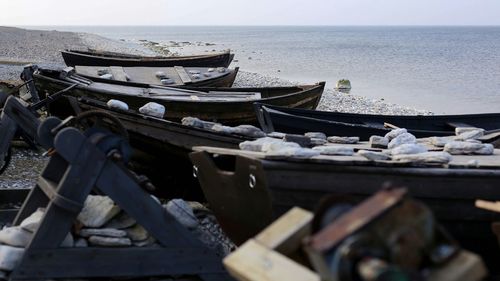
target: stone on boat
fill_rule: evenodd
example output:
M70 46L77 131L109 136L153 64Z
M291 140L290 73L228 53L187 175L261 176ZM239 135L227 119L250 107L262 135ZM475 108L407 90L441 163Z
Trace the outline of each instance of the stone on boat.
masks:
M397 128L399 129L394 129L389 132L384 136L390 140L388 141L390 141L400 135L400 134L407 133L407 129L403 128Z
M163 117L165 113L165 108L163 105L153 102L149 102L143 106L140 109L139 107L139 112L145 115L147 115L159 118L163 118Z
M220 124L216 124L212 126L211 129L213 131L224 134L229 134L227 135L233 134L235 130L234 129L233 127L227 126Z
M168 202L164 207L168 213L174 217L178 222L184 226L189 229L195 229L198 225L198 221L190 205L185 201L181 199L173 199Z
M128 234L124 230L120 230L111 228L84 228L80 230L78 234L82 237L88 237L96 235L98 236L111 237L124 237Z
M240 125L233 128L234 129L233 133L239 135L246 136L254 138L258 138L265 137L266 135L262 130L254 126L250 125Z
M130 216L126 213L124 212L120 212L120 213L107 223L104 227L107 228L122 229L130 227L136 224L136 223L135 219Z
M311 146L319 146L323 145L327 143L327 140L319 138L311 138L310 140Z
M14 247L6 245L0 245L0 270L5 271L12 271L18 266L21 261L24 254L25 249L23 248Z
M103 79L112 80L114 78L112 74L107 73L107 74L100 75L99 77Z
M374 135L369 138L369 144L371 148L387 148L389 141L389 140L387 137L377 136Z
M331 136L327 138L328 142L342 144L355 144L359 142L360 138L359 137L355 137L337 136Z
M138 224L137 224L132 227L123 230L127 233L126 234L130 240L135 241L141 241L146 240L149 236L149 234L145 228Z
M200 74L201 72L197 70L189 70L188 73L191 74Z
M284 141L274 138L268 137L264 137L253 141L245 141L240 143L239 146L240 150L253 151L259 152L263 151L263 148L264 144L273 143L277 143L282 142Z
M454 138L452 137L430 137L429 139L431 144L437 147L443 147L448 143L454 141Z
M38 227L42 218L44 214L45 210L44 208L38 208L35 212L25 219L20 223L20 227L29 232L34 233Z
M194 117L183 117L181 121L182 125L198 128L205 129L207 130L212 128L215 125L219 123L204 121L198 118Z
M286 135L285 133L277 132L270 132L272 133L268 133L267 136L268 137L280 139L282 140L285 136Z
M376 161L386 160L390 160L392 158L386 153L382 152L378 152L367 150L359 150L357 153L357 154L366 158L369 160Z
M167 77L167 75L162 71L157 71L155 74L155 76L159 79L166 79Z
M0 244L11 245L9 246L20 247L26 247L30 241L33 235L34 234L30 232L26 230L25 230L19 226L16 226L12 227L6 227L1 230L0 231Z
M122 101L117 100L113 99L112 99L107 102L107 107L111 109L115 109L125 111L129 110L128 104Z
M456 136L458 136L464 133L472 131L481 130L484 132L484 129L479 128L475 127L457 127L456 126L455 131Z
M132 244L131 240L128 238L105 237L97 236L90 236L88 240L89 244L94 246L115 247L122 247L131 246Z
M303 135L310 138L317 138L326 140L327 138L325 134L321 132L308 132Z
M156 239L154 237L150 236L148 238L142 241L133 241L133 245L137 247L144 247L149 246L155 243L156 241Z
M424 152L426 153L412 154L404 154L396 155L392 156L392 160L399 161L409 161L418 164L445 164L449 163L452 159L452 157L449 153L445 152Z
M272 156L290 157L297 158L308 158L320 155L319 151L308 148L298 147L289 146L285 146L279 149L271 150L267 151L267 155Z
M84 206L82 210L78 216L78 220L86 227L93 228L98 228L102 226L109 221L120 212L120 208L107 196L93 195L89 195L85 201Z
M314 150L318 151L322 155L333 155L350 156L354 154L354 150L352 147L340 146L318 146L311 148Z
M416 137L413 135L409 133L404 133L400 134L391 140L388 145L388 149L392 149L403 144L409 144L416 143Z
M462 141L452 141L454 142L447 143L444 147L444 151L445 151L451 154L458 155L478 154L479 155L492 155L494 152L494 146L491 144L487 144L477 143Z
M484 134L484 129L475 129L477 130L473 130L465 131L459 134L455 137L455 140L468 140L472 139L473 140L482 137Z
M302 147L298 144L294 142L280 141L276 142L270 142L263 144L262 149L263 152L267 152L270 153L281 150L287 148L300 148Z
M80 238L76 240L74 244L74 247L79 248L83 248L88 247L88 243L86 239Z
M389 151L392 155L409 154L414 154L423 153L428 151L426 147L420 144L412 143L406 143L408 144L403 144L396 147Z
M310 147L311 145L311 138L304 135L292 134L286 134L284 138L282 139L286 142L290 142L297 143L299 146L304 147Z

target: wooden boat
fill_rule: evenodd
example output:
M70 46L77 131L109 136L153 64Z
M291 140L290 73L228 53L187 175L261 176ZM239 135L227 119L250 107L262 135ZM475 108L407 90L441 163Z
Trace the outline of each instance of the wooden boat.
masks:
M150 85L156 85L173 87L177 86L196 87L231 87L237 75L239 68L231 69L224 68L188 67L177 66L173 67L130 67L112 66L108 67L84 66L75 66L76 73L82 76L97 82L102 82L122 85L141 86L146 87ZM111 79L102 78L103 74L113 75Z
M500 220L500 214L495 214L475 207L474 203L476 199L482 199L496 201L500 196L500 150L495 150L495 156L454 156L448 167L415 167L405 163L389 162L385 163L369 161L359 156L317 156L310 159L274 159L262 153L204 147L194 148L195 152L190 155L193 165L198 169L198 178L204 193L225 232L236 241L244 241L257 233L279 216L294 206L298 206L312 211L324 195L336 194L339 201L343 200L356 202L373 194L388 183L397 187L406 187L412 197L421 200L431 208L437 218L460 243L464 247L482 255L485 260L495 262L500 259L500 251L497 240L491 229L491 223ZM470 159L476 159L480 162L477 168L466 168ZM498 273L498 268L495 264L494 268Z
M159 67L172 67L176 66L193 67L228 67L234 57L229 51L220 53L213 54L186 56L174 56L170 57L160 56L142 56L112 52L91 50L87 51L75 50L66 50L61 52L63 58L67 66L74 66L78 65L87 66L125 66L129 67L136 66Z
M192 90L155 86L147 87L136 87L99 82L95 82L75 74L64 77L64 72L56 70L40 69L33 76L37 89L42 93L53 93L66 88L71 85L78 84L67 93L77 97L86 97L103 101L115 99L125 102L132 108L139 108L149 102L154 102L164 105L166 109L165 119L178 121L187 116L197 117L203 120L220 122L226 124L247 124L256 122L255 114L252 103L258 101L276 105L314 109L317 105L323 92L326 83L322 82L314 85L288 87L248 88L197 88L196 91ZM57 106L57 102L52 105L64 111L69 108L64 105Z
M457 127L475 127L482 128L486 130L492 130L500 129L500 113L457 115L402 116L396 115L377 115L319 111L278 107L272 105L256 104L255 108L258 120L261 127L264 131L269 132L276 131L281 132L302 134L306 132L317 131L323 132L328 135L345 136L359 136L361 140L368 140L371 135L384 135L391 130L392 125L406 129L417 137L444 136L455 135L454 129Z

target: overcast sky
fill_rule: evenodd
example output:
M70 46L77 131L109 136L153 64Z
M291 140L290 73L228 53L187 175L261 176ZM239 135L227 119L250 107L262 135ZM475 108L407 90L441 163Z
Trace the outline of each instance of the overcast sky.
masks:
M500 0L309 0L305 1L293 0L143 0L138 1L128 0L95 0L73 1L51 0L0 0L0 25L500 25Z

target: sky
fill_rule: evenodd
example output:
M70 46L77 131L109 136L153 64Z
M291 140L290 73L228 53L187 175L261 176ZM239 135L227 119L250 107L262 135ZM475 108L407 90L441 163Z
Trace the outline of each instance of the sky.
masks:
M307 0L174 0L96 0L74 1L50 0L0 0L0 25L21 26L46 25L213 25L500 25L500 0Z

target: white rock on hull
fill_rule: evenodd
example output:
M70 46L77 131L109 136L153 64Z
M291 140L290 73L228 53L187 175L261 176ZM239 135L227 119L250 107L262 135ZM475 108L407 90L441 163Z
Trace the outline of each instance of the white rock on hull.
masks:
M400 128L392 130L385 135L385 137L389 139L389 141L390 141L400 135L404 133L407 133L407 129L403 128Z
M326 140L327 138L325 134L321 132L308 132L303 135L310 138L316 138Z
M135 219L130 216L126 213L124 212L120 212L120 214L119 214L109 221L104 227L107 228L122 229L131 227L136 224L136 223Z
M25 219L20 223L20 227L27 231L31 232L32 233L36 231L44 214L45 210L44 208L38 208L35 212Z
M254 126L250 125L238 125L240 126L233 127L233 133L238 135L250 137L254 138L258 138L265 137L266 135L262 130Z
M198 221L192 210L191 206L185 201L181 199L173 199L168 202L164 207L168 213L174 217L178 222L189 229L195 229L198 225Z
M124 247L131 246L132 244L131 240L128 238L105 237L97 236L90 236L88 240L89 244L94 246L115 247Z
M355 144L359 142L359 137L355 137L339 136L331 136L327 138L328 142L342 144Z
M120 208L116 205L114 203L109 197L105 196L93 195L89 195L85 202L84 207L78 216L78 220L85 226L91 228L98 228L102 226L110 220L116 215L120 212Z
M378 136L371 136L369 139L369 143L371 148L387 148L389 141L390 140L386 137Z
M85 228L80 230L79 235L82 237L98 236L109 237L125 237L127 234L127 232L123 230L114 229L110 228Z
M416 137L413 135L409 133L404 133L400 134L389 142L388 147L389 149L393 149L403 144L413 144L417 142Z
M444 146L444 151L445 151L451 154L458 155L466 155L470 154L485 155L492 155L494 152L494 146L491 144L486 144L478 143L463 141L456 141L448 143Z
M144 229L141 225L137 224L132 227L123 230L125 231L127 236L133 241L143 241L147 239L150 236L146 229Z
M19 226L14 226L16 227L6 227L0 231L0 244L11 245L9 246L20 247L26 247L27 245L30 241L33 235L34 234L30 232L26 230L25 230Z
M383 152L378 152L367 150L359 150L357 153L357 154L366 158L369 160L376 161L386 160L390 160L391 156Z
M354 154L354 150L352 147L340 146L335 146L332 145L328 146L317 146L312 149L320 152L321 155L335 155L346 156L350 156Z
M150 236L145 240L141 241L133 241L133 245L137 247L144 247L149 246L155 243L156 241L156 239L154 237Z
M7 271L12 271L18 266L21 261L24 254L25 249L23 248L14 247L6 245L0 245L0 270Z
M390 151L392 155L409 154L414 154L423 153L428 151L426 147L420 144L410 143L408 144L403 144L398 146L394 148Z
M424 152L426 153L412 154L405 154L395 155L391 158L396 161L407 161L420 164L445 164L449 163L452 159L452 157L449 153L445 152Z

